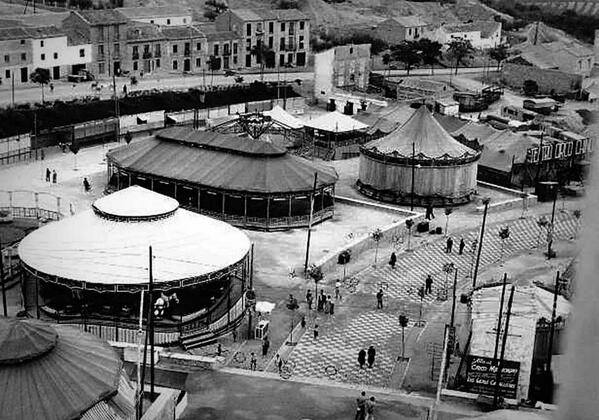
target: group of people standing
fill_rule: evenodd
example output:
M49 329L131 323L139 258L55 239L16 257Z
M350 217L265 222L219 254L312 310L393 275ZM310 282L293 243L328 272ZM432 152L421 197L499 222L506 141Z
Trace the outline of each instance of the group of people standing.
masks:
M323 312L326 314L334 315L334 311L335 303L331 295L325 295L323 290L321 289L319 294L317 298L316 308L318 312ZM306 300L309 310L312 310L313 298L312 292L309 288L306 294ZM336 299L341 297L339 293L336 289Z
M448 237L446 243L445 253L452 253L453 243L453 239L450 237ZM463 238L461 238L459 243L458 254L462 256L465 246L465 242Z
M367 398L365 391L362 391L360 395L357 399L357 412L356 410L355 420L374 420L375 397L373 396Z
M363 349L361 349L358 353L358 361L359 367L363 369L367 363L369 368L373 367L375 361L376 351L373 345L370 345L367 351Z
M54 184L58 183L57 182L57 174L56 170L52 170L51 172L49 168L46 168L46 174L45 178L46 182L50 182Z

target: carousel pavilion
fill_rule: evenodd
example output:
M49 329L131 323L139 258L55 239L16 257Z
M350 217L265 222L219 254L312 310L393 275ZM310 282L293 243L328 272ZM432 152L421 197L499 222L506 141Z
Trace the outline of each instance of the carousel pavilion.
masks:
M413 203L420 206L432 205L437 206L453 205L468 202L476 191L478 162L481 152L473 150L454 139L439 123L425 106L421 106L408 120L405 124L385 136L365 144L360 150L359 175L356 188L363 194L382 201L406 204Z
M317 223L332 217L334 212L334 187L338 177L333 168L290 154L284 149L266 141L219 132L194 130L186 127L174 127L159 132L154 138L120 147L108 152L108 189L117 190L134 185L139 185L178 200L184 208L226 221L236 226L268 230L278 230L305 226L309 224L312 196L314 200L313 222ZM315 194L314 187L315 174L317 179Z
M135 185L94 201L91 209L39 228L23 239L18 248L24 275L22 284L25 307L29 314L56 322L80 325L110 340L136 342L141 292L145 292L144 315L148 304L161 307L154 329L156 343L179 343L186 345L214 337L229 331L241 322L245 311L244 298L250 265L250 241L242 231L228 224L181 208L176 200ZM154 288L152 303L146 292L149 287L151 271Z

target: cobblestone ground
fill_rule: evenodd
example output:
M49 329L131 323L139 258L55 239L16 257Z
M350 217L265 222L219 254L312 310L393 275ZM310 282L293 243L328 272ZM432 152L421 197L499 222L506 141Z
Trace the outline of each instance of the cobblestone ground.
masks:
M400 308L421 303L416 290L423 285L427 273L433 275L434 281L433 292L425 297L424 302L429 309L439 306L436 298L438 293L443 287L445 273L442 269L443 264L453 262L458 268L461 280L469 273L474 257L469 245L478 235L477 229L462 233L467 245L463 255L457 253L460 236L454 236L453 254L445 253L446 238L440 238L436 241L407 253L400 254L394 271L387 265L366 269L357 276L360 281L356 293L348 296L336 305L336 314L332 316L318 315L318 319L309 321L307 330L289 357L295 375L327 379L348 383L388 387L400 352L401 342L397 316ZM537 224L536 217L487 226L481 255L480 270L500 262L500 258L508 258L539 246L546 246L546 230L541 231ZM555 240L568 240L575 236L576 222L569 214L556 214ZM373 344L377 351L375 366L371 369L360 369L357 363L357 353L362 348L366 349ZM385 294L385 309L377 311L374 295L381 286ZM500 227L509 226L510 236L502 246L498 233ZM312 326L315 321L319 324L320 334L317 340L313 339ZM407 336L413 325L409 325L405 332Z

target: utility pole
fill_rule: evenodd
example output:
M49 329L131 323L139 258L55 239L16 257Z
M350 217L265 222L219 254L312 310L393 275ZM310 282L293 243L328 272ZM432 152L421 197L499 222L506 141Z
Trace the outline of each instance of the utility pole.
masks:
M154 395L154 388L155 380L154 382L155 366L154 343L154 320L153 307L154 303L153 294L154 289L153 270L153 259L152 248L150 245L149 250L149 315L149 325L150 329L149 333L150 349L150 397L153 401Z
M119 113L120 113L119 109L118 96L116 88L116 77L113 71L113 78L112 76L113 82L114 104L114 111L116 119L116 128L115 132L116 136L116 142L118 142L120 137L120 117Z
M484 232L486 220L490 198L486 197L488 198L483 199L484 207L483 219L481 229L480 238L478 244L477 255L473 277L473 290L476 286L476 284L480 259L481 254L483 246Z
M493 403L494 407L497 407L498 400L500 387L501 371L502 366L505 355L505 351L510 319L514 293L515 289L515 285L512 285L508 302L507 312L505 326L504 334L503 336L501 353L497 368L495 384L494 401Z
M411 186L411 211L413 211L414 207L414 203L415 173L415 144L416 143L412 142L412 155Z
M137 365L137 376L136 399L136 420L140 420L142 415L140 408L140 401L142 396L141 373L141 354L142 356L141 347L141 342L143 334L143 317L144 295L144 290L142 289L140 293L139 325L138 328L138 347L137 358L138 356Z
M560 274L558 270L557 272L555 282L554 297L553 302L552 315L550 329L550 336L548 350L547 361L548 359L547 365L549 370L551 371L552 356L553 348L553 344L555 331L555 327L557 307L558 291L559 290Z
M250 266L249 285L249 289L253 291L253 272L254 250L254 246L253 242L251 246L250 257ZM252 330L252 313L251 308L248 312L248 339L250 339Z
M557 185L555 194L553 198L552 213L549 233L547 255L547 260L551 259L553 253L552 246L554 234L554 225L555 215L557 196L558 192L557 190L558 186Z
M497 355L499 348L499 342L501 330L501 326L505 291L507 280L507 273L504 273L500 303L496 336L494 352L493 358L495 362L497 359Z
M455 314L456 300L456 292L457 284L458 272L458 268L456 267L455 269L453 286L452 307L451 317L450 324L452 328L454 325Z
M5 285L4 266L4 256L2 252L2 243L0 239L0 282L2 286L1 288L2 290L3 313L4 317L8 316L7 310L6 289Z
M15 78L14 69L11 74L11 101L13 109L15 105L15 93L14 76Z
M542 163L542 155L543 145L544 129L542 129L541 132L539 148L539 154L538 159L537 171L535 179L535 188L539 181Z
M311 235L312 221L313 223L314 203L315 199L317 184L317 180L318 176L315 171L314 177L314 181L311 199L310 211L308 228L306 249L304 269L304 273L307 273L309 258L309 252Z

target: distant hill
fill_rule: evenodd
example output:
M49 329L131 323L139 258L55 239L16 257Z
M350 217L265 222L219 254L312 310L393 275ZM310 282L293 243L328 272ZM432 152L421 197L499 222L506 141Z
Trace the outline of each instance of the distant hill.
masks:
M587 16L599 16L599 0L519 0L519 3L529 5L535 5L546 11L550 11L556 13L562 13L567 10L571 10L580 15Z

